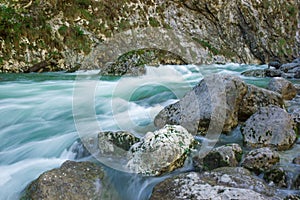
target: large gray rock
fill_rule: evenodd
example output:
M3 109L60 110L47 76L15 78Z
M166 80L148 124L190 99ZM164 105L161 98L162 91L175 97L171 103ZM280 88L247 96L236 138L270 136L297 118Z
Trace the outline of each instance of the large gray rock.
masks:
M244 95L241 103L240 104L239 110L238 117L240 121L244 121L246 120L252 115L256 112L257 112L260 107L264 107L270 105L275 105L281 107L285 104L284 103L282 97L278 93L261 88L252 85L248 85L246 95Z
M282 65L281 64L280 70L286 73L287 72L292 69L296 68L300 66L300 63L287 63Z
M291 100L292 99L297 95L297 91L293 84L289 81L288 81L283 78L274 78L272 79L271 79L268 85L268 89L273 91L277 92L282 95L283 99L287 100Z
M150 200L168 200L203 199L243 199L247 196L247 199L272 199L272 198L258 192L259 189L263 193L272 191L269 187L265 185L262 181L256 180L248 174L241 174L242 170L235 170L235 174L229 175L225 173L213 172L201 174L194 172L183 174L167 179L155 186Z
M244 139L245 144L252 147L266 147L264 146L275 147L281 150L285 150L291 148L296 141L295 124L292 118L286 111L281 108L274 106L269 106L267 107L263 107L261 108L245 122L245 125L241 127L241 129Z
M243 152L241 147L237 144L228 144L230 145L226 145L218 147L210 151L203 159L203 165L205 170L210 170L221 167L235 167L240 163Z
M257 149L251 151L246 155L241 164L244 167L258 174L258 173L266 171L271 169L273 165L274 165L279 162L280 158L278 153L275 151L267 147L263 148Z
M249 70L242 73L241 75L248 77L266 77L266 71L262 69L258 69L254 70Z
M34 200L38 199L49 200L63 200L67 199L78 200L83 200L98 199L104 200L119 199L117 194L112 187L107 181L103 169L95 164L90 162L83 162L66 161L60 168L54 169L46 172L41 175L34 181L29 185L25 192L23 199L30 199Z
M204 133L206 132L211 122L214 123L214 122L219 123L214 126L223 126L223 131L228 132L238 124L238 112L239 104L247 89L246 84L238 77L227 75L214 74L206 77L180 100L180 101L164 108L155 118L154 122L157 127L161 127L167 124L179 124L186 128L190 133L195 134L199 132Z
M258 108L262 106L266 106L271 104L280 106L283 105L283 100L279 94L268 90L245 84L239 77L223 74L215 74L206 77L179 101L164 108L155 118L154 122L157 127L162 127L166 124L174 124L181 125L187 129L190 133L195 134L199 133L205 134L209 127L213 127L217 131L230 132L233 128L237 126L239 120L245 120L257 111Z
M188 133L186 129L180 126L172 125L166 125L165 127L157 131L153 132L149 132L137 143L132 146L128 154L129 160L127 164L128 169L132 172L141 174L145 175L156 176L166 172L170 172L178 168L182 167L189 152L193 146L195 141L192 135Z

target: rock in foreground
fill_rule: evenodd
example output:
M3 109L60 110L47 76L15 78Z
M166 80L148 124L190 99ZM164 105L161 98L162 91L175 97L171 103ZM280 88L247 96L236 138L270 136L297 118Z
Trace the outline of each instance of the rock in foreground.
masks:
M54 169L46 172L39 176L39 178L32 182L28 187L25 192L23 199L30 199L34 200L38 199L49 200L63 200L67 199L78 200L82 200L99 199L103 200L118 199L116 193L107 184L104 180L105 176L104 172L102 168L93 163L89 162L83 162L65 161L60 168Z
M148 132L141 141L133 145L129 153L129 161L127 165L130 171L136 173L155 176L163 173L172 171L177 168L182 167L187 156L194 142L195 142L193 137L184 127L178 126L166 125L165 127L157 131L153 132Z
M256 149L249 152L245 157L242 162L242 166L258 174L261 172L263 172L271 169L275 164L279 162L280 158L278 153L275 151L274 151L267 147L264 148Z
M246 121L245 125L241 129L242 133L244 137L244 142L248 145L254 147L266 147L264 146L275 147L280 150L284 150L288 149L292 147L296 140L295 126L294 122L292 118L286 111L281 108L274 106L265 107L261 108L253 115Z
M206 178L210 179L209 177L214 175L207 173L207 176L202 176L201 174L194 172L183 174L167 179L155 186L154 190L150 199L153 200L175 200L198 199L245 199L246 196L248 200L249 199L263 200L266 199L273 199L268 197L253 190L244 188L247 184L241 184L233 186L230 186L231 182L235 184L233 180L227 175L221 174L217 175L219 179L225 181L217 185L211 177L211 181L207 180ZM249 188L254 186L248 185ZM228 181L228 183L225 182Z

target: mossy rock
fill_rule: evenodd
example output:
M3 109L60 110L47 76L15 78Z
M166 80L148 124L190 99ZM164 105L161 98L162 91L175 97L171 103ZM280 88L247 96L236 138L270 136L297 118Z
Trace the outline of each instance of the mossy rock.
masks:
M181 57L171 52L164 50L152 48L144 48L146 49L141 49L130 51L118 57L116 61L105 66L101 70L100 75L110 75L114 76L131 75L135 75L133 76L145 74L146 70L145 65L153 66L166 65L181 65L188 64Z

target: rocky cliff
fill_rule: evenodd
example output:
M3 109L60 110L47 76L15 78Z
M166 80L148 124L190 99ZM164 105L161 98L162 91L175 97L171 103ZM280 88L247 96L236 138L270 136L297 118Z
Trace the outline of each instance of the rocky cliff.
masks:
M204 0L70 0L30 0L8 0L0 3L0 72L35 72L42 71L73 70L78 68L87 69L97 69L115 60L119 56L130 51L143 48L155 48L169 51L178 55L189 63L223 63L228 62L251 63L266 63L274 60L285 62L299 56L300 42L300 20L299 10L300 4L298 0L226 0L222 1Z

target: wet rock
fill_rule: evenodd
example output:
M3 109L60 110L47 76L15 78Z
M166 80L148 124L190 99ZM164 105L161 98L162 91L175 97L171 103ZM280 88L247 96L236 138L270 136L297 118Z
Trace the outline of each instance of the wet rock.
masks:
M290 81L286 80L283 78L274 78L272 79L271 79L268 85L268 89L273 91L277 92L282 95L283 99L287 100L291 100L292 99L297 95L297 91L295 87Z
M279 162L280 158L279 159L279 154L275 151L274 151L267 147L264 148L256 149L249 152L242 161L241 165L246 168L258 174L265 171L270 170L273 166L274 165Z
M280 168L275 168L270 170L266 172L265 173L263 179L267 181L270 184L274 184L278 187L282 188L286 188L287 186L287 174L284 170L283 168L279 167Z
M140 139L136 137L132 134L128 132L124 131L120 131L114 132L109 131L105 132L102 132L98 133L98 148L100 152L101 155L106 155L123 156L127 154L132 145L140 141Z
M249 70L242 73L241 75L248 77L266 77L266 71L262 69L258 69L254 70Z
M83 162L65 161L60 168L54 169L46 172L41 175L34 181L29 185L25 192L23 199L42 199L47 200L70 199L74 200L105 199L118 199L117 195L113 188L108 183L105 179L105 174L102 168L93 163L89 162Z
M281 70L277 69L266 69L265 72L266 76L269 77L280 77L284 74L283 73Z
M155 118L154 122L157 127L161 127L167 124L179 124L186 128L190 133L195 134L199 132L205 134L211 122L212 123L217 123L213 126L218 127L219 125L222 132L228 132L238 124L238 114L239 104L246 92L247 88L245 83L238 77L227 75L214 74L206 77L180 100L179 102L170 105L164 108Z
M285 63L287 64L283 64L280 68L280 70L286 73L290 70L296 68L296 67L300 67L300 63Z
M256 188L252 185L242 184L243 180L240 178L241 183L236 184L235 180L231 179L233 176L220 173L216 173L214 172L201 174L194 172L183 174L167 179L155 186L150 200L170 200L177 199L175 200L192 199L243 199L246 195L248 199L272 199L249 188ZM261 182L262 186L264 184ZM269 187L265 187L265 189Z
M296 141L295 124L292 118L286 111L281 108L274 106L265 107L259 108L259 110L246 121L244 126L241 127L241 131L243 135L245 144L252 147L266 147L264 146L275 147L279 150L285 150L291 148Z
M246 120L255 113L259 110L259 108L271 105L275 105L281 107L285 104L284 103L282 97L278 93L261 88L252 85L248 85L246 96L245 94L242 101L240 104L238 117L240 121L244 121Z
M293 189L298 190L300 190L300 175L299 173L297 177L296 175L296 179L294 181L293 185Z
M183 59L171 52L159 49L149 48L141 49L128 52L118 57L117 61L109 64L101 69L100 75L111 75L116 76L129 75L133 75L135 76L144 74L146 72L145 65L155 66L164 65L180 65L187 64Z
M226 145L218 147L209 152L203 159L203 163L205 171L206 170L211 170L216 168L229 166L230 167L236 167L241 160L241 157L243 152L241 148L238 144L228 144L230 145Z
M172 125L166 125L165 127L157 131L153 132L149 132L137 143L132 146L128 155L129 159L127 166L130 171L141 174L146 175L156 176L166 172L170 172L178 168L182 167L188 154L195 142L193 136L184 128L180 126Z
M299 156L295 158L293 160L294 165L295 164L300 165L300 156Z
M279 69L281 65L281 63L277 61L271 61L270 63L269 61L268 68L273 67L276 69Z

